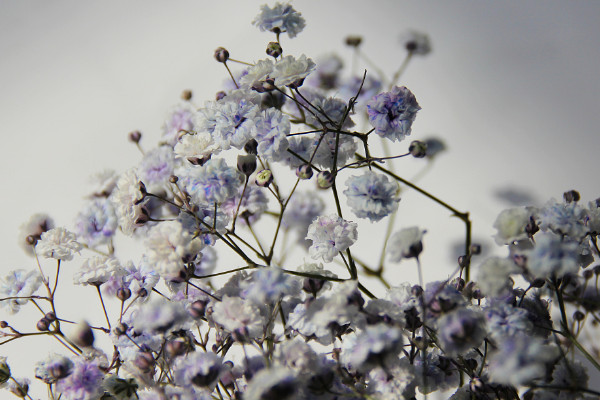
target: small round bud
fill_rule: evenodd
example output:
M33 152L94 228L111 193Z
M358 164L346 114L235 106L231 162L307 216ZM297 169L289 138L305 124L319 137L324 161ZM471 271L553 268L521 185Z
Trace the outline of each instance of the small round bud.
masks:
M116 296L119 300L124 301L130 298L132 293L131 294L131 290L128 288L118 288L116 292Z
M271 171L267 169L263 170L261 170L256 176L255 182L257 186L266 187L268 187L273 181L273 175Z
M207 301L203 300L197 300L191 304L189 311L188 311L191 316L195 319L200 319L204 317L206 312L206 307L208 303Z
M464 255L462 255L458 257L458 264L460 268L465 268L468 264L469 259L468 256Z
M416 158L424 158L427 154L427 145L425 142L416 140L411 142L408 149L411 155Z
M128 328L128 325L124 323L119 323L114 329L113 327L113 332L116 336L120 336L126 333Z
M72 335L72 341L77 345L81 347L89 347L93 346L94 340L94 334L92 329L86 321L82 321L82 322L78 324L75 330Z
M296 174L298 178L305 180L307 180L311 178L313 174L313 170L309 164L303 164L296 169Z
M9 326L7 322L5 321L0 321L0 328L2 328L3 329L8 327Z
M177 176L173 175L172 174L169 178L169 182L173 184L177 183L179 179Z
M359 47L362 41L362 37L358 36L347 36L345 40L346 45L353 47Z
M10 378L11 374L10 368L8 364L7 365L6 360L4 357L0 357L0 385L6 382Z
M139 143L141 139L142 135L140 131L133 131L129 133L129 140L134 143Z
M224 63L229 59L229 53L225 48L221 47L220 47L215 50L214 55L215 59L219 62Z
M192 96L192 91L190 90L184 90L181 95L182 100L188 101L191 100Z
M50 324L50 320L49 322L46 318L42 318L37 322L36 327L39 331L48 331Z
M335 181L335 176L328 171L323 170L325 171L320 171L317 175L317 184L319 188L323 189L327 189L331 187Z
M571 190L564 193L563 196L564 201L568 203L580 201L580 195L578 191L574 190Z
M30 245L36 245L39 238L33 235L28 235L26 238L26 242Z
M530 283L530 286L534 288L539 288L543 287L545 283L545 279L537 278L539 279L536 279Z
M142 194L142 198L135 203L136 205L140 203L143 199L144 200L147 193L146 187L144 183L141 181L138 182L138 187L141 194Z
M477 244L472 244L470 247L470 253L473 255L477 255L481 254L481 245Z
M221 100L227 96L226 92L222 91L220 91L216 93L215 97L216 101L217 101Z
M469 358L464 361L465 365L469 370L474 371L477 367L478 363L477 360L473 359L474 358Z
M588 280L592 278L594 276L594 272L592 270L588 269L587 269L583 271L583 275L584 279Z
M147 290L145 288L142 288L138 291L137 295L141 298L143 298L147 296L148 294Z
M45 314L44 318L51 322L55 321L56 320L56 316L54 312L49 312Z
M279 43L275 42L271 42L267 44L266 54L275 58L277 58L281 55L283 51L281 46Z
M248 177L256 170L257 164L256 160L256 156L251 154L246 155L238 155L237 160L237 169L241 172Z
M244 146L244 151L246 151L246 153L253 155L257 155L258 142L254 139L250 139Z
M576 310L573 314L573 318L577 321L581 322L582 321L585 319L585 314L582 312L578 310Z
M166 342L165 349L169 355L173 358L182 355L186 353L188 349L188 345L183 338L179 338Z
M200 157L187 157L188 162L189 162L193 165L203 166L211 157L211 155L207 155L209 156L198 158Z
M323 287L326 281L318 279L308 278L303 280L303 287L302 289L306 292L312 294L316 297L316 295Z
M134 360L134 364L143 372L148 372L152 370L155 364L155 360L153 355L150 350L146 351L140 351Z
M418 285L414 285L411 289L411 294L416 297L418 297L422 296L424 292L422 287Z

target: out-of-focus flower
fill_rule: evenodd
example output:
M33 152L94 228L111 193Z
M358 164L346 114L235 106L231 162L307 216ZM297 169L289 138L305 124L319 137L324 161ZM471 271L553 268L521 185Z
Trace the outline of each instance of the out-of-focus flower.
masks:
M266 5L262 5L260 13L255 18L252 23L252 24L257 26L261 31L269 31L277 33L287 33L290 38L294 37L304 29L305 25L305 21L301 14L297 11L289 4L276 3L272 8Z
M354 176L346 181L347 188L344 192L348 199L348 204L352 209L355 215L360 218L367 218L373 222L378 221L387 216L396 210L400 200L397 196L398 188L398 183L391 181L385 176L371 171L367 171L362 175Z

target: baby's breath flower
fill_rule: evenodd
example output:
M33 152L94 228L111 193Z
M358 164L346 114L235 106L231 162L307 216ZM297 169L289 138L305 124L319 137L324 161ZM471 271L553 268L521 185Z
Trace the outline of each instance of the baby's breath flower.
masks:
M269 31L277 33L287 33L290 38L294 37L304 29L305 25L305 21L301 14L297 11L289 4L276 3L272 8L266 5L262 5L260 12L251 23L256 26L262 31Z
M113 203L108 199L104 197L100 197L88 201L81 212L77 216L75 222L75 226L77 234L80 240L89 246L94 247L104 244L108 244L118 228L118 223L115 209Z
M352 209L357 217L362 218L367 218L373 222L378 221L387 216L396 210L398 206L399 198L397 198L398 184L390 180L384 175L370 171L366 171L362 176L354 176L346 181L347 188L344 192L348 199L348 204Z
M195 130L194 120L196 116L196 111L193 105L189 102L183 102L172 108L163 126L163 140L172 146L176 144L181 133L190 132Z
M218 301L212 305L212 313L211 318L229 332L240 332L245 334L252 338L259 337L263 332L263 324L264 322L257 305L250 301L246 301L238 297L224 296L220 302Z
M228 166L222 158L211 160L202 166L196 166L185 168L181 173L182 181L190 194L195 204L206 204L223 203L229 198L234 197L238 192L239 188L243 181L243 175L236 169Z
M42 282L42 278L37 270L26 271L22 269L16 269L0 279L0 301L0 306L7 308L9 313L14 314L20 310L20 306L25 304L29 301L27 297L36 292ZM8 297L20 297L15 299L1 300Z
M83 246L78 242L75 234L61 227L58 227L43 233L42 232L41 239L36 246L36 251L38 255L48 258L53 258L59 260L63 260L68 261L73 259L75 253L79 253Z
M144 195L140 189L140 180L134 169L131 169L121 175L117 182L116 187L111 196L111 200L113 201L121 229L125 235L130 236L136 227L141 225L146 222L148 218L145 207Z
M263 400L267 399L290 400L304 398L301 394L301 389L300 382L297 380L293 371L289 369L280 367L278 368L267 368L263 369L253 376L244 394L244 400Z
M89 361L79 357L75 362L71 374L67 377L58 381L56 388L62 399L69 400L94 400L102 396L104 391L101 385L104 375L99 366L99 362L96 360Z
M484 294L490 296L494 297L506 292L512 288L513 283L510 279L510 275L519 272L517 265L511 259L496 257L490 257L483 262L479 267L478 272L478 277L477 282Z
M431 44L428 35L418 31L413 30L409 30L401 36L401 43L405 46L406 50L416 55L426 55L431 52Z
M253 66L249 67L246 74L240 78L240 84L252 89L258 90L259 92L263 90L263 85L269 77L272 72L274 68L274 64L273 60L269 59L263 59L256 62Z
M54 221L48 214L39 213L31 216L28 221L24 223L20 226L18 235L19 241L19 245L25 250L27 254L33 255L32 243L30 239L34 239L34 244L41 238L41 234L53 228L54 228Z
M357 239L358 232L357 229L357 224L343 219L336 215L320 216L309 226L306 238L313 242L309 249L310 256L315 259L322 258L326 262L331 262L338 253L347 250Z
M202 160L201 164L209 159L213 154L217 154L221 151L214 143L212 135L209 132L203 131L202 132L185 134L181 136L174 148L175 155L180 158L182 158L195 163L195 159Z
M387 246L387 253L389 254L391 262L399 262L404 258L408 258L417 257L421 252L423 248L422 243L422 238L426 231L416 227L409 227L401 230L392 235Z
M275 64L273 72L270 74L270 78L274 79L274 84L279 87L288 86L297 87L301 86L303 81L311 72L315 70L316 66L314 62L303 54L297 59L293 56L285 56Z
M159 190L167 184L170 177L173 173L175 165L175 159L172 147L168 146L161 146L146 153L139 165L137 170L141 181L145 184L149 191Z
M126 274L126 272L115 258L110 258L102 256L97 256L86 259L78 271L77 270L73 276L73 280L75 284L84 285L91 285L98 286L108 281L112 277L122 276Z
M545 278L555 277L559 278L568 273L575 273L579 270L578 257L578 246L577 242L564 240L557 235L550 233L536 235L536 240L535 247L527 253L527 270L536 278L547 279Z
M384 92L374 97L367 104L367 109L369 120L375 129L375 133L392 141L398 141L402 140L411 133L411 126L416 117L416 113L421 109L415 97L411 91L405 87L400 87L396 86L389 92Z

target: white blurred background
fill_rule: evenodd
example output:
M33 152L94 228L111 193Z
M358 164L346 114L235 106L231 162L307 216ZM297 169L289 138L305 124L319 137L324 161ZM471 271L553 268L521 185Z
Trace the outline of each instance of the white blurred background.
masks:
M570 189L578 189L586 202L600 197L595 163L600 145L600 80L597 73L600 62L600 2L581 1L475 2L471 1L293 1L307 21L307 27L296 39L281 36L285 53L315 58L334 49L349 65L352 53L342 42L349 33L363 36L363 51L390 75L405 56L398 37L410 27L430 34L433 51L428 57L415 57L400 83L413 90L422 108L413 126L412 140L434 135L444 140L448 149L418 183L457 208L471 213L475 240L493 247L492 224L499 211L512 205L496 193L510 190L527 195L537 205ZM212 99L228 76L212 56L215 47L225 46L234 58L252 62L265 57L263 48L274 38L250 25L262 1L109 1L98 2L44 1L0 2L0 168L2 180L0 244L3 256L0 268L3 274L15 268L34 268L33 260L17 246L17 230L34 212L50 212L58 225L71 226L87 192L88 176L107 167L123 171L139 162L139 151L126 140L130 130L141 130L146 149L157 144L163 120L184 89L191 89L198 104ZM453 272L456 258L451 245L463 238L462 224L423 196L404 191L397 220L401 227L417 224L427 229L424 258L426 277L442 279ZM44 357L30 349L43 347L42 339L28 339L0 348L18 375L32 375L25 362ZM392 280L414 280L414 265L399 265ZM397 171L408 179L418 168L415 160L406 160L408 175L403 175L402 160ZM97 304L81 305L79 317L96 310ZM373 245L366 234L357 245L366 250ZM36 321L21 321L24 331L32 328ZM0 310L0 319L14 318Z

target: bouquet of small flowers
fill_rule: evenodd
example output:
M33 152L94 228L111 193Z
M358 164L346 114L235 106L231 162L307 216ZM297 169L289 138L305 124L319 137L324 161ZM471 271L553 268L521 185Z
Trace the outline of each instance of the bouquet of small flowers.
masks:
M15 326L7 316L0 324L1 345L35 335L59 343L65 352L45 355L31 371L53 400L107 399L244 399L410 399L439 393L449 399L593 399L600 393L588 388L588 370L600 370L600 348L594 340L594 326L600 322L599 274L600 201L582 202L574 189L540 207L519 207L502 211L495 222L497 244L506 248L506 255L477 259L482 247L472 242L470 216L396 173L401 157L430 160L445 147L440 139L406 140L420 109L416 94L398 84L411 59L431 52L428 36L411 31L404 40L405 59L392 77L364 72L344 77L342 58L332 54L316 59L284 53L281 37L295 38L305 27L305 19L290 4L263 5L252 24L271 35L265 58L253 63L233 59L227 49L218 48L213 56L225 69L230 80L214 99L197 104L188 90L168 115L159 144L144 150L141 132L131 132L128 139L141 149L141 161L127 172L104 171L95 177L96 186L71 229L57 226L49 215L36 214L23 226L20 240L32 257L32 268L14 270L0 278L0 305L7 314L16 314L24 306L37 308L41 317L31 326ZM403 226L395 220L402 191L414 191L465 223L463 254L457 259L453 276L424 283L421 261L427 227ZM66 284L63 263L77 264L72 280L96 293L105 324L96 326L56 306L56 293ZM30 399L30 379L12 375L8 358L0 356L0 385L18 397ZM387 263L415 263L419 276L419 284L388 282ZM382 226L369 254L360 254L354 245L360 238L358 220ZM133 262L121 257L121 246L134 246L139 257ZM361 60L361 37L348 37L346 43Z

